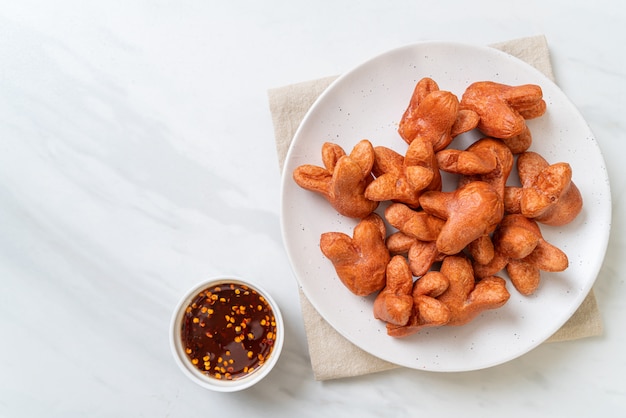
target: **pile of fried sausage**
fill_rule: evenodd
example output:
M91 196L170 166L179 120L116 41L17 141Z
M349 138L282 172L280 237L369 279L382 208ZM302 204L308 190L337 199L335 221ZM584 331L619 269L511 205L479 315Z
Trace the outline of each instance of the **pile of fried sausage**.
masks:
M398 127L398 135L408 146L404 155L384 146L375 146L367 139L362 140L348 153L336 143L324 143L321 150L323 166L301 165L294 170L293 179L300 187L321 194L339 214L359 220L351 236L341 232L324 232L320 238L320 249L333 265L340 280L355 296L375 295L373 315L385 323L389 336L404 337L427 327L466 324L484 311L502 307L510 298L505 279L496 275L503 270L515 289L523 295L532 295L539 287L541 271L558 272L568 268L568 258L564 252L544 239L539 225L563 226L572 221L582 210L582 195L572 180L572 167L566 162L551 163L530 149L533 139L526 121L544 115L546 106L540 86L532 84L512 86L485 80L470 84L459 99L451 92L442 90L432 78L422 78L416 85ZM480 132L480 138L464 150L448 147L456 137L472 130ZM455 191L442 191L442 172L451 173L458 182ZM519 185L506 185L512 170L517 170ZM375 211L384 200L390 202L381 216Z

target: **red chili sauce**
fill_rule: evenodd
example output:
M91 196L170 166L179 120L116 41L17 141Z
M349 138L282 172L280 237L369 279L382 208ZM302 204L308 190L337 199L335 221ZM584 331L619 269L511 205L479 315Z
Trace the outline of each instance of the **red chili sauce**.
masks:
M183 347L191 363L204 374L219 379L236 380L253 372L267 361L272 351L277 331L274 313L265 298L253 289L245 285L233 283L225 283L202 290L188 305L184 314L181 332Z

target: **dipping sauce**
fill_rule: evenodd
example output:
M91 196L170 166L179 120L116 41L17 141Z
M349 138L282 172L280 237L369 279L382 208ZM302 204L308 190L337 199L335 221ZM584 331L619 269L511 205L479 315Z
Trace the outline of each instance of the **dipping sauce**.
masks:
M270 356L275 342L277 329L274 314L267 300L255 290L245 285L236 283L224 283L207 288L197 294L186 308L182 322L181 333L183 348L191 363L202 373L217 379L235 380L246 376L258 369Z

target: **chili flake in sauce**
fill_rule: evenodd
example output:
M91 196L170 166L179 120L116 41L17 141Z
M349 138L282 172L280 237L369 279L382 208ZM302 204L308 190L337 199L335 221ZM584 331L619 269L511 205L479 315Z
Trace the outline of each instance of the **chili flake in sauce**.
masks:
M243 377L258 369L269 358L275 342L277 329L274 314L267 300L255 290L243 284L227 283L213 286L200 292L187 307L183 317L181 333L184 350L192 364L204 374L219 379L235 380Z

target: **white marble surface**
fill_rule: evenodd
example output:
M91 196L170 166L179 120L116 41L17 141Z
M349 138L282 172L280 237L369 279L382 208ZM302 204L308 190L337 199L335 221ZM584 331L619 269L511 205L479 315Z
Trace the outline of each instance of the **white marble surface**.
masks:
M428 2L420 1L377 2L211 1L4 1L0 1L0 333L0 417L187 417L196 415L269 416L479 416L619 416L626 412L624 319L626 314L624 235L626 61L623 46L626 36L626 10L613 1ZM612 185L613 227L606 259L595 287L606 330L602 337L543 345L512 362L482 371L446 374L399 370L323 383L313 380L298 301L297 285L282 246L279 223L279 175L267 98L268 88L340 73L376 54L418 40L449 40L485 44L538 34L546 34L558 83L586 118L604 153ZM170 355L167 334L171 311L182 293L203 277L228 273L255 279L272 293L283 309L288 333L283 354L275 370L258 386L237 394L212 393L193 384L178 370Z

